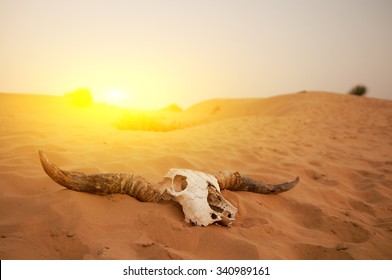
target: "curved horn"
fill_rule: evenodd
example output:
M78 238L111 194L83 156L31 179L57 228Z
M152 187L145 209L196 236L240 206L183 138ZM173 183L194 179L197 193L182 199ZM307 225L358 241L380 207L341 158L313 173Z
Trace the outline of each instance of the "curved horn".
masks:
M140 201L145 202L157 202L161 199L162 195L158 189L144 178L140 176L133 175L132 173L111 173L87 175L80 172L65 171L59 168L47 158L43 151L39 151L40 160L43 168L49 177L57 183L72 190L97 194L116 194L114 193L125 194L134 197Z
M247 176L242 175L238 172L234 172L226 170L213 175L217 178L221 190L225 189L235 191L245 191L258 193L265 194L275 194L287 191L291 189L298 184L299 180L299 176L293 181L280 184L270 184L255 180Z

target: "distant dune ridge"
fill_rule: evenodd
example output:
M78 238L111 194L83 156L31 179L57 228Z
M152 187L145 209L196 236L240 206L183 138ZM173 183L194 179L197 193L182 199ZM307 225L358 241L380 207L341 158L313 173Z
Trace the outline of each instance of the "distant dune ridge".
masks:
M332 93L306 92L261 99L220 99L204 101L185 110L163 110L156 116L167 121L176 120L186 124L183 128L165 132L130 130L119 130L114 124L126 111L102 104L96 104L88 108L75 108L64 102L64 98L51 96L0 94L0 259L392 259L392 101ZM300 177L301 183L290 191L277 195L265 195L243 192L224 191L224 196L239 210L232 228L216 226L196 227L186 224L180 206L174 202L154 203L143 203L124 195L101 196L67 190L53 182L42 170L38 156L38 150L44 150L53 162L62 168L90 173L103 172L132 172L154 181L159 181L169 168L187 168L208 172L231 169L274 184Z

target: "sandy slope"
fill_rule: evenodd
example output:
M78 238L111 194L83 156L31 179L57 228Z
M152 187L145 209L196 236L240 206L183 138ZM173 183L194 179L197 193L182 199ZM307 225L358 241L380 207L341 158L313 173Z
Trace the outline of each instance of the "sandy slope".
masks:
M111 125L118 117L116 109L101 105L88 109L71 108L59 97L0 94L0 259L392 259L392 101L326 93L301 93L280 96L267 99L209 100L196 105L182 113L175 113L176 118L202 120L203 124L185 129L168 132L122 131ZM173 202L156 204L139 202L133 198L121 195L100 196L66 190L49 179L41 168L37 154L38 149L45 149L50 159L63 168L88 172L129 171L157 181L172 167L189 168L210 172L226 169L237 170L256 178L275 183L301 177L301 183L290 192L269 196L250 193L224 191L224 195L239 209L233 228L214 226L204 228L191 226L184 222L180 206Z

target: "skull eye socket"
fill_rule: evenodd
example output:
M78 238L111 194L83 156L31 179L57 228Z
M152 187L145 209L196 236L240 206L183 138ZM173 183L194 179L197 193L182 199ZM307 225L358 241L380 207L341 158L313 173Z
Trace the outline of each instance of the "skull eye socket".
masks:
M178 192L185 190L188 184L186 180L187 178L184 176L180 175L176 175L173 180L172 183L172 185L175 191Z
M214 213L211 213L211 218L215 220L216 219L219 217Z

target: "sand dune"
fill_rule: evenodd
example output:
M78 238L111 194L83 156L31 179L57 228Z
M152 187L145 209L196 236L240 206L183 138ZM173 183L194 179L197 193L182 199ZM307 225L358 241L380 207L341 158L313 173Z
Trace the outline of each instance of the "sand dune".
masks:
M0 94L0 259L392 259L392 101L329 93L309 92L285 95L266 99L229 99L209 100L193 106L183 112L166 112L170 118L191 121L198 125L166 132L118 130L113 124L122 112L116 108L100 104L87 108L71 108L61 97ZM101 196L67 190L53 182L42 170L37 153L39 149L46 151L50 159L65 169L92 173L117 171L132 172L158 182L170 167L189 168L209 172L231 169L274 184L300 176L302 182L291 191L277 195L265 195L243 192L224 191L224 196L240 209L231 229L218 226L194 227L184 222L181 207L173 202L143 203L124 195Z

